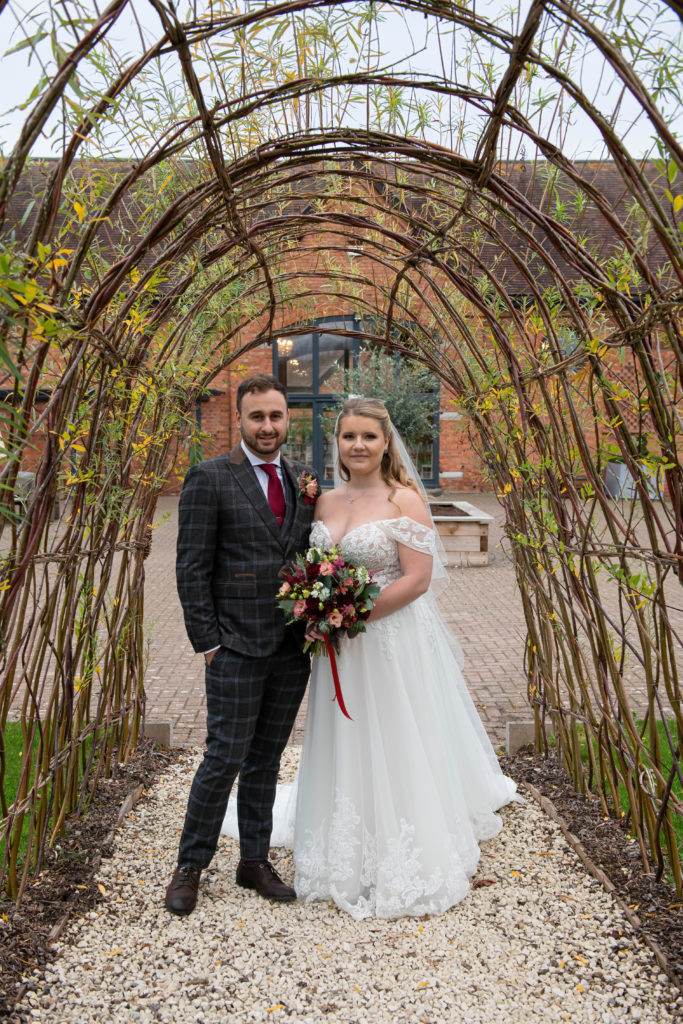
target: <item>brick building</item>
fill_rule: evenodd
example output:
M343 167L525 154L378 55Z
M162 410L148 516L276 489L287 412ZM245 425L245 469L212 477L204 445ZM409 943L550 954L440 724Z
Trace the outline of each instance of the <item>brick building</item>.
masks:
M331 435L341 370L363 365L366 338L383 335L376 318L386 307L386 296L394 273L390 260L378 258L369 232L363 245L350 246L348 231L334 228L334 217L355 215L354 196L315 194L317 177L312 169L302 198L294 191L286 206L286 214L320 209L321 229L303 228L279 255L284 277L297 278L298 294L310 296L307 302L288 303L286 295L278 305L276 321L263 338L268 316L258 312L234 335L233 350L241 355L220 368L195 409L196 431L194 436L178 436L177 456L169 468L166 490L177 492L190 460L210 457L233 446L238 437L233 396L240 379L250 371L273 372L287 387L293 415L288 447L293 455L315 466L323 480L332 482ZM422 397L433 413L437 434L434 444L420 450L418 464L426 486L471 491L487 488L486 471L469 435L467 419L451 394L438 385ZM525 195L543 215L566 223L568 230L588 236L595 252L604 256L614 245L604 219L593 205L570 207L576 188L557 179L549 188L547 175L538 173L538 165L514 164L500 169L512 188ZM50 161L37 161L29 165L12 200L4 229L25 240L31 228L29 201L39 193L51 170ZM583 165L582 178L593 183L617 216L628 217L629 195L615 166L609 162ZM512 258L501 258L490 239L479 248L479 260L494 263L509 299L521 309L529 299L528 285ZM395 235L428 216L428 207L418 188L399 199L388 199L383 215ZM102 227L104 248L110 247L112 264L123 245L134 244L137 219L135 209L124 210L125 217ZM329 266L333 259L339 280L355 283L343 294L330 284ZM382 190L365 179L350 187L358 194ZM484 319L472 326L485 346L487 331ZM656 245L647 256L656 265L665 261ZM660 175L654 165L648 165L648 176L656 183ZM556 261L558 274L571 275L560 257ZM514 247L513 227L504 226ZM83 166L72 171L75 175L88 173ZM536 225L529 229L545 242ZM372 195L374 209L383 196ZM419 321L420 301L412 310ZM543 333L538 333L537 344L544 345ZM428 308L429 296L424 295L424 309Z

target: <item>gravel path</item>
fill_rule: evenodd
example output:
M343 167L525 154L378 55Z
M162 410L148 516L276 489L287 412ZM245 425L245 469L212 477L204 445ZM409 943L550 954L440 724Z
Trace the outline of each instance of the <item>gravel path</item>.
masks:
M672 988L611 898L586 874L555 824L532 802L503 809L505 828L501 836L484 844L477 883L467 899L439 918L356 922L325 903L274 905L234 885L238 843L223 837L210 870L203 875L198 908L188 919L171 918L163 907L163 892L175 863L177 843L189 786L199 753L194 751L167 772L119 830L113 857L103 862L97 879L102 897L100 908L70 923L58 945L59 957L45 972L28 978L32 986L20 1010L47 1024L148 1024L211 1024L294 1021L304 1024L525 1024L582 1024L669 1024L683 1017L683 997ZM292 880L291 856L277 849L274 860L285 879ZM290 747L282 776L292 772L298 752Z

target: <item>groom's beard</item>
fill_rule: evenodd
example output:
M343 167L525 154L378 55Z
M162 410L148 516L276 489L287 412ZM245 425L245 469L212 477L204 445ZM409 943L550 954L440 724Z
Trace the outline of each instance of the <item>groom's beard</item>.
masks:
M242 425L240 431L243 439L248 448L255 454L264 457L271 456L275 456L279 450L284 444L287 438L287 429L262 437L258 432L252 433L247 432Z

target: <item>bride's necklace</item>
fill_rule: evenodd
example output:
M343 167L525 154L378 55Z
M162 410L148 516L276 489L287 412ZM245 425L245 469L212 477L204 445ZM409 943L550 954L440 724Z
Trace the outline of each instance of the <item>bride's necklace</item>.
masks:
M371 493L375 490L379 490L379 488L375 489L376 488L371 488L358 494L353 497L346 497L347 503L352 504L356 501L370 493Z

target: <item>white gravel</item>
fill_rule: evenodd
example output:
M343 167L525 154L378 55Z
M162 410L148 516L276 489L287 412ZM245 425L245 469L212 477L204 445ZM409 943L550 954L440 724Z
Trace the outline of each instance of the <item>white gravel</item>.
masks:
M98 877L102 899L100 908L70 923L58 945L59 958L45 972L27 976L31 988L20 1008L34 1020L54 1024L153 1022L215 1024L294 1020L303 1024L524 1024L529 1022L587 1024L667 1024L683 1018L683 1000L636 937L617 905L583 869L555 824L532 802L503 809L505 828L499 837L484 844L478 880L494 882L472 890L468 898L441 917L357 922L325 903L274 905L234 885L238 843L223 837L211 868L203 876L197 910L188 918L172 918L163 907L164 890L175 865L177 844L197 751L170 770L128 817L119 832L113 857L103 862ZM293 872L290 854L279 849L274 852L278 870L291 882ZM284 776L297 760L297 750L289 749Z

